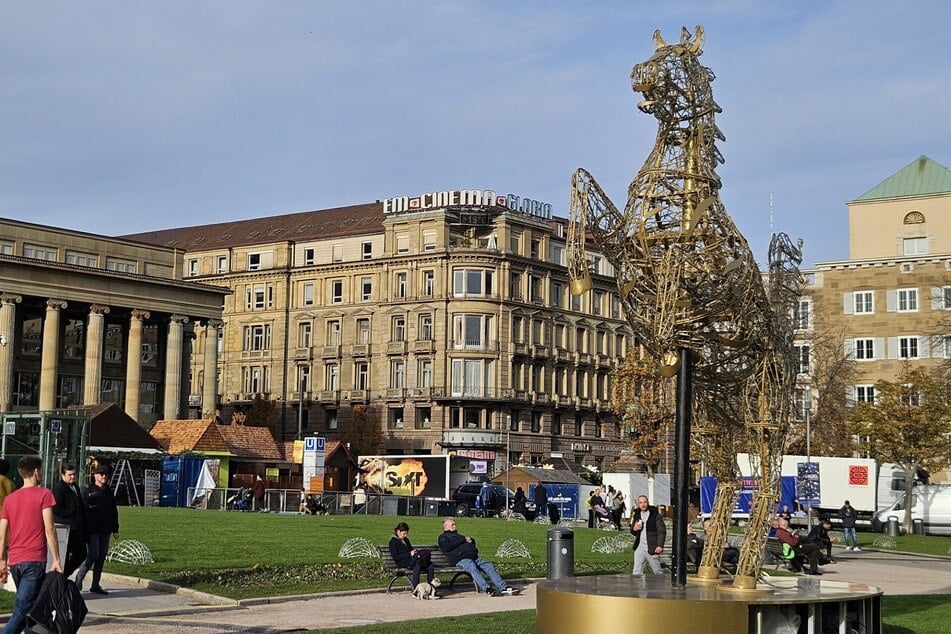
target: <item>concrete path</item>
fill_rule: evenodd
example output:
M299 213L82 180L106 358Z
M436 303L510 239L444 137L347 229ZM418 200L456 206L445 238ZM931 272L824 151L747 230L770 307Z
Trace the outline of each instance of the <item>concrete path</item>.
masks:
M92 634L134 631L146 634L205 634L217 632L273 633L410 620L415 619L535 608L535 583L520 585L522 592L514 597L487 597L475 594L466 583L437 601L416 601L405 591L388 594L378 590L236 601L149 581L104 574L103 584L110 592L109 596L85 595L90 613L81 632ZM836 549L838 563L823 567L824 579L856 582L880 587L888 594L951 594L951 559L868 551L854 553Z

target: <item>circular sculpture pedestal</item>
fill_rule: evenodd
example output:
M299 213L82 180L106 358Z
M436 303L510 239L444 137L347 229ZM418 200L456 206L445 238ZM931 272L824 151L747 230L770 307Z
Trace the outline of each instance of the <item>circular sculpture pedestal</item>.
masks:
M600 631L607 614L612 624L636 624L637 629L654 628L658 631L669 632L753 634L765 631L763 626L781 609L788 616L795 612L810 631L825 631L827 626L834 625L834 631L848 631L847 626L861 632L881 633L881 590L877 587L838 581L826 581L812 577L791 577L773 578L757 587L761 592L725 592L722 587L690 583L683 589L673 588L669 577L662 575L615 575L565 578L541 582L537 589L537 633L548 633Z

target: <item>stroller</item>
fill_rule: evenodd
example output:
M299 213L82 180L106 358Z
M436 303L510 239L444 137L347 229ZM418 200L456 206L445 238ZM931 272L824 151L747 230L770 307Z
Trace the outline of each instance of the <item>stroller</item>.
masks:
M611 513L602 505L597 504L592 507L594 514L596 527L602 529L615 529L616 527Z
M247 511L251 510L252 496L252 491L247 487L241 486L235 494L229 497L226 501L226 510Z

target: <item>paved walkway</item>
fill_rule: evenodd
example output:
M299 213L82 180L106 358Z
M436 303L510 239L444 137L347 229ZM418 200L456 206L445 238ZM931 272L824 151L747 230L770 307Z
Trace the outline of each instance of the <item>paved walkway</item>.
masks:
M522 593L513 597L485 597L468 590L468 584L436 601L415 601L405 591L388 594L378 590L236 601L150 581L105 574L102 583L110 592L109 596L85 595L90 613L82 629L83 633L98 634L133 631L149 634L206 634L217 632L271 633L410 620L415 619L535 608L535 583L521 584ZM951 559L869 551L854 553L838 549L835 553L839 563L823 567L824 579L862 583L880 587L888 594L951 594Z

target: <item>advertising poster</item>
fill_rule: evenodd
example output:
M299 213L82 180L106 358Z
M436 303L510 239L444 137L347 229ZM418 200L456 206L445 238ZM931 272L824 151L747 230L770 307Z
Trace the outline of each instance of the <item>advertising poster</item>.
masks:
M449 460L448 456L418 455L420 456L369 456L361 457L359 463L358 487L365 489L367 493L444 498L448 497L448 480Z

